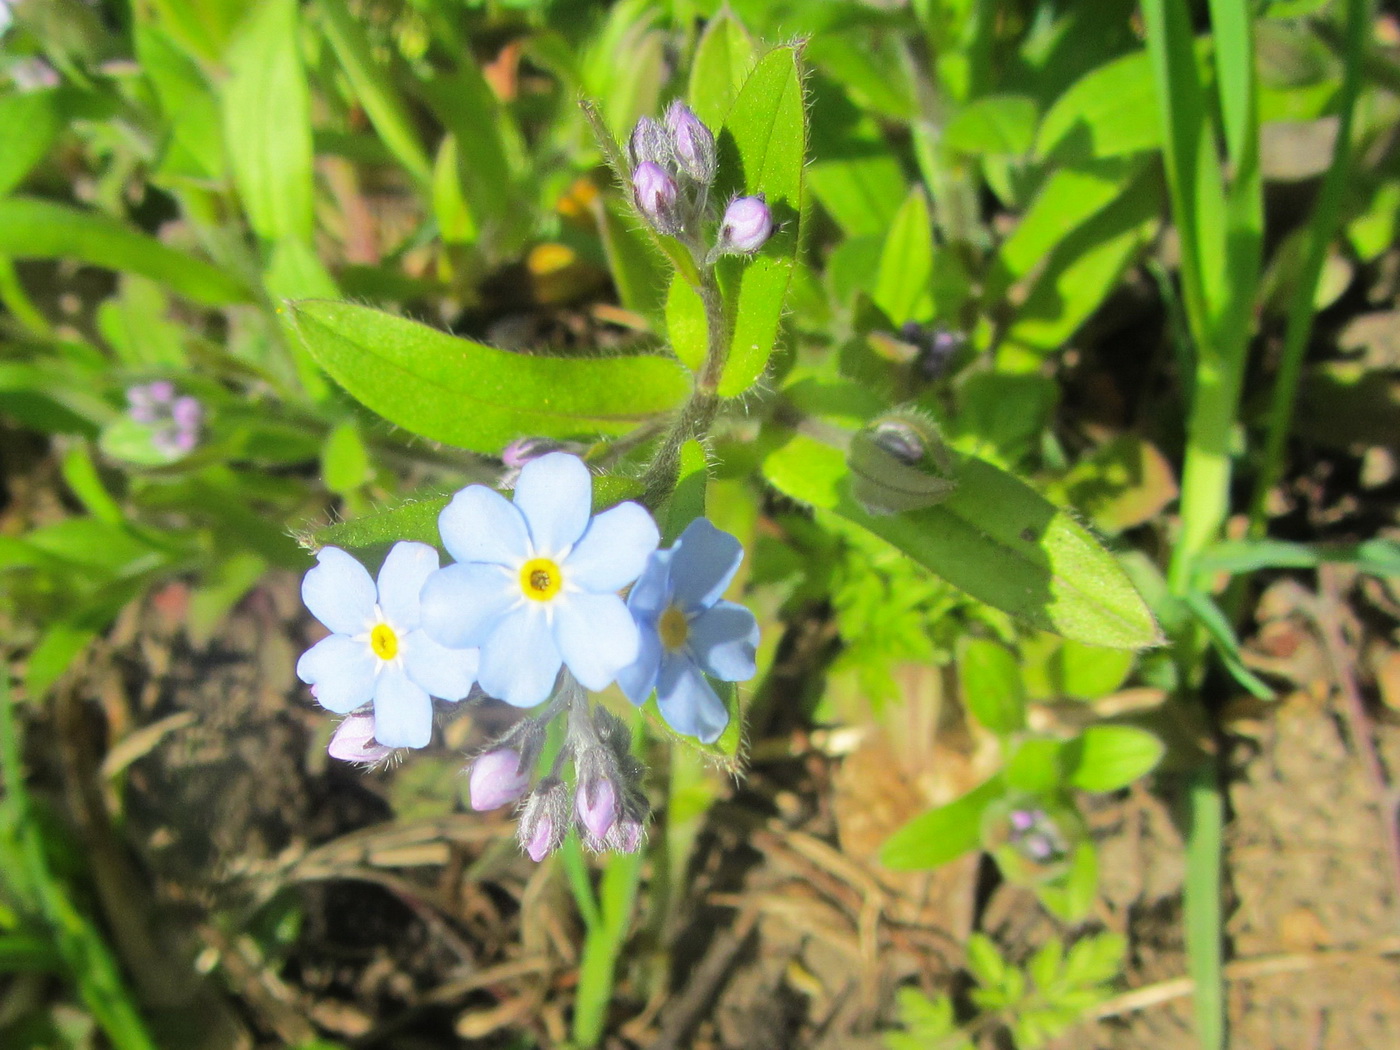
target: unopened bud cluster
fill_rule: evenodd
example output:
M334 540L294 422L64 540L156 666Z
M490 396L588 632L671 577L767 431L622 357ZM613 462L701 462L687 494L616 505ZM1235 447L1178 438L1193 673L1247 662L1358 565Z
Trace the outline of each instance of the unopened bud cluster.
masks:
M518 842L525 853L538 863L560 846L571 828L576 827L585 846L595 851L635 852L643 842L647 807L642 790L643 766L631 755L629 730L621 721L601 707L589 707L580 690L564 690L566 704L541 718L522 721L475 759L469 768L469 798L473 810L484 811L519 802ZM568 712L566 739L550 773L532 786L532 773L543 749L547 722L562 710ZM561 775L561 769L571 757L575 775L572 787Z
M645 116L637 122L629 141L632 192L638 211L657 232L678 238L707 263L727 254L750 255L758 251L774 232L772 212L762 195L733 197L716 217L710 197L718 166L714 134L684 102L676 101L667 109L663 122ZM713 243L705 243L705 232L714 228Z

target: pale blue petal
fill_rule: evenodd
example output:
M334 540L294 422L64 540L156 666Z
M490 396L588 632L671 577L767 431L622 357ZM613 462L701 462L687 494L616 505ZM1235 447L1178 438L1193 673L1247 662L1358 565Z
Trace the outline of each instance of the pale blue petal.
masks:
M653 552L639 578L629 593L627 602L629 608L640 622L647 621L654 623L671 601L670 567L672 552L667 550Z
M554 635L564 661L580 684L597 692L610 684L621 670L634 662L639 654L639 630L621 598L613 594L575 593L560 597L554 604Z
M515 507L524 515L537 555L557 558L562 556L583 534L588 525L591 509L592 480L588 469L578 457L557 451L528 462L523 467L514 492Z
M346 714L368 703L373 695L377 660L367 643L356 641L344 635L332 634L302 654L295 669L302 682L315 686L316 699L323 707L337 714Z
M735 537L716 528L707 519L698 518L683 531L673 549L671 576L675 600L688 613L708 607L718 600L732 579L743 557L743 548Z
M749 680L756 674L755 653L759 638L759 630L753 613L743 606L729 602L720 602L690 620L690 630L687 642L698 663L705 672L720 680L732 682Z
M417 629L420 623L420 595L425 580L439 568L439 558L436 549L424 543L404 541L394 544L381 568L377 580L380 607L389 623L399 632L408 632Z
M524 518L511 502L493 490L481 485L473 485L458 492L439 516L439 531L446 549L459 562L484 562L497 565L515 566L528 557L529 537Z
M439 570L429 576L421 591L421 627L435 641L450 648L465 649L477 647L490 635L499 619L520 598L520 589L513 571L495 565L474 563L458 563Z
M539 608L521 607L507 614L481 649L478 680L485 693L518 707L533 707L549 697L562 662L552 631L543 610Z
M401 637L400 649L405 671L411 680L428 691L432 696L454 702L464 699L469 693L476 678L479 665L479 649L456 649L445 647L434 641L424 631L418 630Z
M657 686L658 706L667 723L680 734L695 736L703 743L714 743L728 724L729 714L723 703L692 661L682 656L665 656L662 661Z
M317 555L318 565L310 570L303 579L302 594L304 603L314 616L335 634L354 635L368 630L373 623L376 594L374 583L365 567L343 549L325 546Z
M566 577L571 585L596 593L615 592L636 580L647 564L647 558L655 551L660 538L658 529L650 513L638 503L624 502L594 517L576 546L565 561Z
M386 667L379 677L374 696L375 739L386 747L422 748L431 740L433 716L431 699L425 690L411 681L403 671L393 667Z
M617 674L618 685L631 702L640 706L655 687L662 654L662 646L658 634L652 625L639 621L638 625L640 641L638 659Z

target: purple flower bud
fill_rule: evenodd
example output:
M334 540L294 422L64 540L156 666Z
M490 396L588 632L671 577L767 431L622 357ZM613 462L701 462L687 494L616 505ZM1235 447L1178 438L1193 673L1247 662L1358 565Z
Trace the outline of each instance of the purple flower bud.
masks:
M579 786L576 795L576 809L578 818L594 842L601 844L605 842L616 821L617 811L615 788L609 779L602 778Z
M554 841L555 830L551 817L543 814L540 819L536 822L533 830L529 837L524 843L524 849L531 859L537 863L541 861L557 847Z
M172 383L164 379L150 383L147 389L152 400L158 403L169 403L174 397L175 391Z
M739 197L733 200L726 209L721 224L718 249L722 254L751 254L763 246L773 233L773 221L772 214L762 195Z
M523 795L529 784L529 774L521 769L521 756L514 749L504 748L484 753L472 764L469 779L469 793L471 808L476 811L492 810L513 802Z
M171 408L171 416L176 425L182 429L192 431L197 429L201 423L203 412L201 404L196 398L189 396L182 396L175 400Z
M522 848L534 861L538 862L561 845L569 827L572 802L567 786L552 776L539 784L524 805L517 830L517 838Z
M639 211L660 233L677 234L680 230L677 208L678 188L675 179L655 162L645 161L634 169L632 177L634 196Z
M628 817L624 817L615 823L606 841L607 847L617 852L630 853L636 852L643 840L643 827L641 823Z
M716 167L716 154L714 137L710 130L685 103L678 100L672 103L665 115L666 125L670 132L677 165L683 173L700 184L708 186L714 179Z
M391 756L394 749L379 744L374 737L374 721L371 715L352 714L343 720L334 732L327 749L331 757L354 764L375 765Z
M652 118L644 116L637 121L629 140L628 147L631 160L634 168L648 162L656 164L664 168L670 166L672 159L672 142L666 128Z

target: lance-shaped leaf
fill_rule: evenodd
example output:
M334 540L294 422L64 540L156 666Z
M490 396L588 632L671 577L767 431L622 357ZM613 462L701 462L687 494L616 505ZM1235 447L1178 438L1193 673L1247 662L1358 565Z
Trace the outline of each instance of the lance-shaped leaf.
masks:
M879 517L869 515L850 494L848 469L842 451L801 434L767 456L763 470L769 481L784 494L857 523L898 548L968 594L1037 627L1091 644L1126 649L1157 645L1162 640L1151 613L1112 554L1066 512L1054 506L1014 476L974 457L955 456L953 473L959 483L945 501L919 510Z
M231 277L210 264L168 246L100 213L77 209L44 200L16 197L0 200L0 255L22 258L72 258L91 265L140 274L162 284L177 293L202 304L216 305L249 300L249 292Z
M363 306L332 301L304 300L289 304L290 322L311 356L351 395L384 418L413 433L454 446L494 455L518 437L587 438L624 433L647 418L676 408L688 393L688 380L678 363L658 356L571 358L524 355L497 349Z
M720 396L735 396L747 390L763 373L773 349L798 246L802 210L803 170L807 133L798 50L782 46L766 54L743 85L719 133L720 165L719 188L737 195L764 195L776 221L774 237L751 259L727 258L719 262L719 276L732 329L728 358L719 385Z

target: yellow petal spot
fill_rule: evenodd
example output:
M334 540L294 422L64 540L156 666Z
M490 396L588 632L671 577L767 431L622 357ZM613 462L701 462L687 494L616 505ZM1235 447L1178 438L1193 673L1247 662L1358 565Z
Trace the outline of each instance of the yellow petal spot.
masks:
M658 621L658 632L663 645L669 650L676 650L684 646L688 638L689 632L689 622L683 611L677 606L672 604L664 611Z
M521 589L524 596L529 599L543 602L554 598L562 586L562 573L559 567L553 560L546 558L536 558L528 561L521 567L519 579Z
M392 660L398 655L399 641L395 632L390 626L384 623L379 623L371 630L370 637L371 649L380 660L387 661Z

